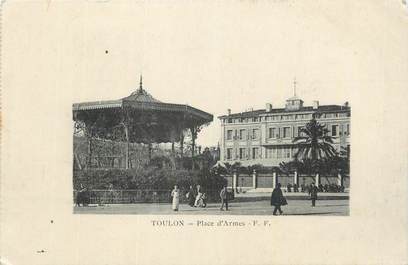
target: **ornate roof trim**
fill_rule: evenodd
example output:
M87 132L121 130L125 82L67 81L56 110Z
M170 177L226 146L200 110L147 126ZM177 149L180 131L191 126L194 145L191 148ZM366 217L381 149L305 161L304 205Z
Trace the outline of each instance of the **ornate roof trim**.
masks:
M73 105L73 109L74 111L85 110L104 109L117 108L121 108L122 106L122 100L107 100L105 101L98 101L90 102L74 103Z

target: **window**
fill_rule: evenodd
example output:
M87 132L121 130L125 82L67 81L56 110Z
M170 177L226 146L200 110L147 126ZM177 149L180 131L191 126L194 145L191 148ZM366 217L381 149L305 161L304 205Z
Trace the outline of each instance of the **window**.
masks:
M277 148L276 151L276 155L277 153L276 157L278 158L282 158L282 149L281 148Z
M270 147L272 148L267 148L265 154L265 158L274 158L278 157L276 155L277 151L276 153L277 150L276 147Z
M337 136L338 126L339 125L332 125L332 129L331 132L332 136Z
M252 151L252 159L257 159L258 157L258 148L256 147L257 148L253 148Z
M346 133L344 134L349 135L350 135L350 128L349 124L347 124L346 129Z
M269 138L277 138L277 128L269 128Z
M283 130L283 138L289 138L290 136L290 127L284 127Z
M282 152L283 158L290 158L290 148L286 148L286 147L282 149Z
M273 148L272 150L271 148L271 157L273 158L277 158L277 148Z
M232 140L232 136L233 132L232 130L227 130L227 140Z
M245 131L247 130L243 129L240 129L239 132L239 139L241 140L245 139Z
M244 159L246 156L246 151L245 153L246 149L244 148L240 148L239 151L239 157L240 159Z
M252 132L252 139L258 139L259 137L259 129L253 129Z
M227 148L227 158L228 160L232 159L232 155L233 149L231 148Z

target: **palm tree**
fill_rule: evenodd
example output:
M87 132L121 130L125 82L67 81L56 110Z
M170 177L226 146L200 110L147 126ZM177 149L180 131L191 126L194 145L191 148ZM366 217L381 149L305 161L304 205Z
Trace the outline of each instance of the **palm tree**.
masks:
M333 137L328 135L328 129L324 127L326 126L319 124L314 118L308 122L305 127L300 129L301 135L294 138L293 143L297 144L298 150L295 156L295 160L298 160L299 156L302 159L311 159L312 163L315 163L318 159L326 157L332 157L336 155L336 151L332 145L333 143Z

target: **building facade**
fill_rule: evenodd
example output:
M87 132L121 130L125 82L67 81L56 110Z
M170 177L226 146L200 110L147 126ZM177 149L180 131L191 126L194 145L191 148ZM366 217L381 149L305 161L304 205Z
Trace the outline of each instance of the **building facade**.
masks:
M328 134L333 137L334 141L333 147L340 153L342 147L348 149L350 146L350 122L351 108L347 102L342 105L319 105L319 101L314 101L312 106L303 106L304 101L295 96L286 100L285 108L273 108L271 103L267 103L265 109L247 111L240 113L232 113L229 109L227 115L219 116L221 123L220 160L225 163L227 162L231 164L239 162L244 166L259 164L266 166L278 166L282 162L292 161L297 150L293 142L294 138L300 135L300 129L306 125L313 117L328 129Z

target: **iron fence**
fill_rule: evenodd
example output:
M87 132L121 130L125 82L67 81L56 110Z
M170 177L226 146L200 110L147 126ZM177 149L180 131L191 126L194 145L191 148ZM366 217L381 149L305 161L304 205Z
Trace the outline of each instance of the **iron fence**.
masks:
M170 203L172 200L171 194L171 190L142 190L92 190L82 191L79 195L77 190L74 190L73 195L75 205L78 199L80 203L91 204L116 204L139 203ZM205 191L206 196L206 200L209 202L219 201L219 191L213 190ZM180 203L187 203L188 199L186 196L188 190L181 190L180 195Z

